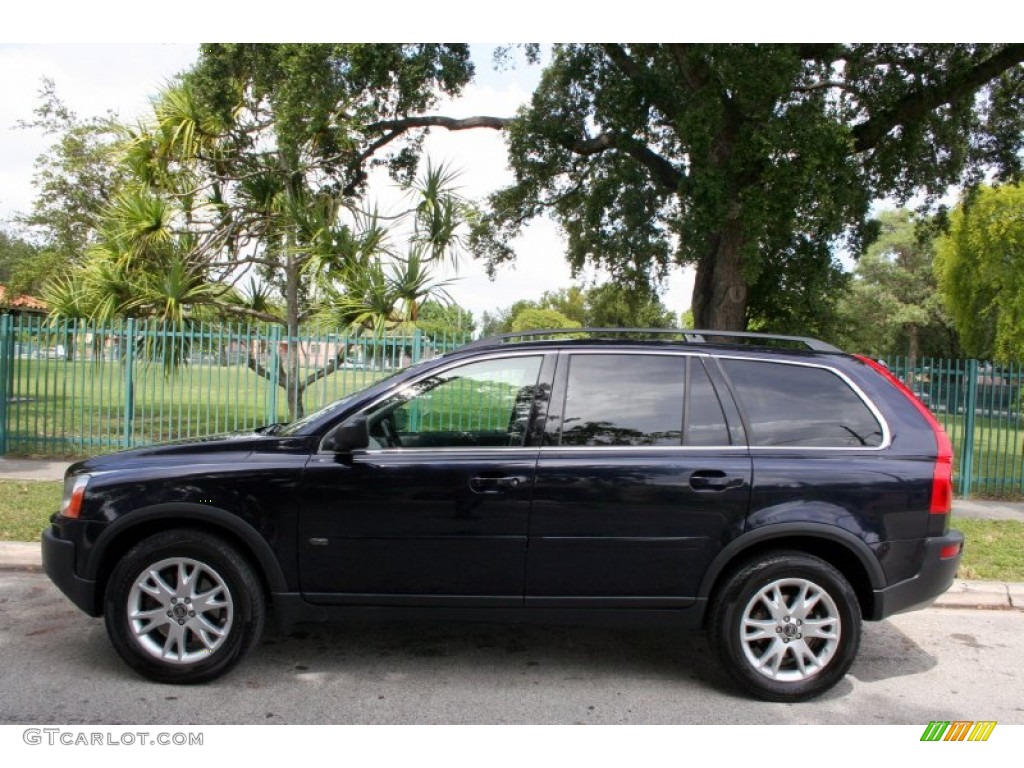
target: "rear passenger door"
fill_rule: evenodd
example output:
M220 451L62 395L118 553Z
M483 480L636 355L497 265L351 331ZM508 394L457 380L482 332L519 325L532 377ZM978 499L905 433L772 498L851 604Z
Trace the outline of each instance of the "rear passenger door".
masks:
M691 604L709 562L723 546L742 532L750 493L751 465L738 414L730 398L722 399L712 379L721 373L708 370L700 356L672 352L604 351L573 351L560 354L539 458L529 532L526 593L527 605L577 607L676 607Z
M900 464L886 451L891 435L883 417L854 383L825 359L803 361L721 356L717 361L731 385L747 426L755 477L747 526L753 529L798 521L806 530L808 523L819 523L849 531L877 549L879 557L912 563L914 559L897 553L892 541L924 535L930 485L919 483L922 461ZM917 507L921 514L906 512Z

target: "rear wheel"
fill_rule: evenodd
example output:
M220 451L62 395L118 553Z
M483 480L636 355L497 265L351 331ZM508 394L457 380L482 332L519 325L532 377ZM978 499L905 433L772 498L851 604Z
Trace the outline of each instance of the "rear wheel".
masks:
M759 698L776 701L797 701L812 698L828 690L844 677L856 655L861 635L861 618L859 604L851 586L839 571L819 558L799 552L773 552L747 563L728 576L711 607L710 626L711 641L731 675L746 689Z
M201 683L227 673L248 651L262 632L265 610L260 582L250 565L232 546L214 536L195 530L177 530L157 534L138 543L119 561L111 576L105 595L105 618L107 630L115 649L132 668L154 681L174 683Z

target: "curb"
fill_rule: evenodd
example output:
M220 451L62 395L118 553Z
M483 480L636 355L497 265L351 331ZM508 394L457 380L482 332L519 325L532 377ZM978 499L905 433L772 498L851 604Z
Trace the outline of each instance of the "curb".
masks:
M19 571L42 571L41 552L41 544L29 542L0 542L0 571L10 570Z
M1024 583L1006 583L994 581L975 581L955 580L952 586L943 594L938 597L934 603L935 607L953 608L996 609L1014 609L1024 611Z
M1024 583L1007 583L995 581L963 580L956 580L946 593L941 595L934 601L933 606L943 608L975 609L990 610L1010 609L1024 611ZM0 571L17 571L42 572L41 549L40 544L29 542L0 542Z

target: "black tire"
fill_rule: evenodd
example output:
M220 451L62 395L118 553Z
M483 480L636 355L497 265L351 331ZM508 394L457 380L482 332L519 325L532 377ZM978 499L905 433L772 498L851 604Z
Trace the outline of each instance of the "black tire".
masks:
M112 573L105 592L105 621L108 634L119 655L137 672L156 682L184 684L203 683L223 675L240 661L262 634L265 613L264 594L256 573L235 548L215 536L199 531L186 529L163 532L140 541L119 560Z
M857 597L845 577L835 568L819 558L797 551L774 551L745 563L725 578L711 606L709 616L710 641L733 678L750 693L764 700L790 702L810 699L830 689L844 677L856 656L861 636L861 614ZM799 605L801 598L811 604Z

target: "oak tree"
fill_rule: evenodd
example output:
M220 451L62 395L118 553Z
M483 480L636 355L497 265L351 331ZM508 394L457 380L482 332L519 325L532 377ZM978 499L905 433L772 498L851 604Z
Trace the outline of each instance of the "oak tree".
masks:
M931 201L955 184L974 184L989 167L1005 178L1019 176L1024 135L1024 44L818 44L762 45L609 43L556 45L531 102L514 117L485 124L506 130L515 183L490 197L490 212L478 228L478 246L493 263L515 258L510 244L525 222L542 215L552 215L566 229L569 262L576 270L590 263L609 269L619 280L642 286L675 263L696 267L693 309L696 326L739 330L751 323L804 317L844 279L832 252L841 241L858 251L872 201L887 196L903 201L918 193Z

